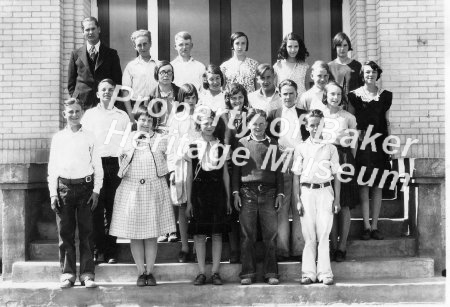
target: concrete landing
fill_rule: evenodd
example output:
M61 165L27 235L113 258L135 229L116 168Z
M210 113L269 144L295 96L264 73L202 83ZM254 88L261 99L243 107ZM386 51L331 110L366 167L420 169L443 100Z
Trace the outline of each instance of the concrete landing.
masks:
M271 286L261 283L257 283L250 286L244 286L234 283L230 283L220 286L213 286L209 284L202 286L194 286L190 283L178 283L159 282L158 286L138 288L132 283L99 283L99 287L95 289L87 289L79 286L69 289L59 289L58 284L45 282L31 283L0 282L0 306L88 306L92 305L103 306L206 306L229 305L238 306L265 305L269 306L280 305L284 306L322 304L408 304L445 305L445 278L432 277L434 278L402 279L357 280L349 280L337 279L335 285L329 286L318 284L303 286L296 282L283 283L277 286Z
M399 278L422 278L434 276L434 263L432 258L426 258L411 257L407 258L390 258L354 259L339 263L335 262L332 263L332 269L334 274L337 278L354 279ZM13 264L12 282L58 282L60 274L59 262L17 262ZM156 279L162 281L190 281L198 274L198 266L194 263L165 263L156 265L154 274ZM96 267L96 280L100 282L134 282L137 277L136 265L132 264L101 264ZM281 281L299 281L301 274L301 264L298 262L287 262L283 263L279 263L278 268ZM239 282L240 264L221 263L220 273L224 281L231 282ZM262 267L260 262L257 268L259 280L262 280ZM211 265L207 265L207 271L210 270Z

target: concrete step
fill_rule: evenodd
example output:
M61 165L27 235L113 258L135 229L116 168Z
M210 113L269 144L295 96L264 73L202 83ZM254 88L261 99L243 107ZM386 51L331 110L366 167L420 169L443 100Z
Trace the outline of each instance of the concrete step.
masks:
M404 237L402 238L388 238L384 240L370 240L366 241L360 240L348 240L347 257L386 257L411 256L415 256L415 239L410 237ZM30 259L34 261L54 261L58 259L58 243L53 240L46 240L44 241L36 241L30 244ZM157 263L172 262L178 262L178 254L181 249L181 242L173 243L158 243ZM119 239L118 243L119 248L118 259L120 263L133 263L133 261L129 245L129 240ZM225 261L229 260L230 251L229 244L224 241L222 252L222 260ZM264 248L262 243L258 242L256 246L258 256L263 254ZM193 251L193 242L190 242L190 250ZM209 258L211 250L208 245L208 256ZM207 244L210 245L210 239Z
M333 261L332 266L333 273L337 278L352 279L399 278L409 278L430 277L434 276L434 262L432 258L404 257L390 258L350 259L348 261L337 263ZM59 262L15 262L12 268L12 281L17 282L58 281L60 274ZM162 281L191 281L198 273L198 267L196 263L166 263L164 264L156 264L154 274L156 279ZM102 282L132 282L136 280L137 276L136 266L132 264L101 264L96 267L96 280ZM277 264L281 281L293 281L300 280L301 266L300 262L285 262ZM228 282L239 282L240 264L221 263L220 272L223 279ZM257 270L257 278L262 281L262 263L258 263ZM207 272L211 271L211 264L207 264Z
M405 237L408 233L408 220L402 219L384 219L382 218L378 220L378 228L382 234L386 237ZM352 218L351 225L349 233L349 238L354 239L359 239L364 229L364 224L362 218L358 219Z
M266 305L271 306L280 305L287 306L310 305L347 304L403 304L408 305L412 304L441 305L445 304L445 278L439 277L432 278L360 280L345 280L337 278L335 285L331 286L316 284L302 286L297 282L282 283L276 287L260 283L256 283L250 286L244 286L234 283L228 283L221 286L208 285L196 287L189 283L174 283L158 281L158 287L136 287L134 282L126 283L107 283L99 282L99 287L95 289L88 289L76 286L70 289L60 290L57 283L48 283L44 282L28 283L0 282L0 306L7 306L114 306L213 306L224 305L243 306Z

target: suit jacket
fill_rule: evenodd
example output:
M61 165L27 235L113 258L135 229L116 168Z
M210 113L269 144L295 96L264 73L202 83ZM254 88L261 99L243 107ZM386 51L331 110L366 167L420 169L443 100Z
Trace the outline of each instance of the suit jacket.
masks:
M276 118L280 118L282 114L282 111L283 107L280 107L280 108L270 111L267 119L268 123L266 132L269 136L278 140L278 137L272 134L270 130L270 129L272 121ZM309 137L309 133L306 129L305 125L303 124L302 124L300 129L303 141L304 141ZM304 114L308 113L305 110L295 107L296 113L297 111L297 116L299 117L303 114ZM275 126L274 132L279 133L280 131L280 126L281 122L279 120Z
M76 50L72 51L69 64L68 77L68 90L71 97L78 98L82 103L84 109L88 109L94 106L98 103L98 99L96 95L98 83L105 78L110 78L117 84L121 84L122 78L122 74L119 57L116 50L108 47L101 43L99 49L94 72L90 71L86 44Z

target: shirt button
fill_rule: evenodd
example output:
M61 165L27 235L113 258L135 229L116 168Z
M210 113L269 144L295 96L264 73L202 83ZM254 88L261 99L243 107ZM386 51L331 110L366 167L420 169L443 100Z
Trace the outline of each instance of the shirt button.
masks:
M145 182L145 179L141 179L140 182L142 184L146 183Z

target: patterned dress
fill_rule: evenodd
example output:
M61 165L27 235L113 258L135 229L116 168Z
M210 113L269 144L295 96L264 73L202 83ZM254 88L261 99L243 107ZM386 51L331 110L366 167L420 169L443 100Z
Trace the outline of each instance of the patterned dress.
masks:
M390 170L389 155L384 152L382 144L388 135L388 129L385 114L390 108L392 103L392 92L379 89L377 96L374 99L367 94L362 86L348 94L349 103L355 108L355 115L357 122L357 129L362 131L362 136L370 132L370 137L379 132L382 135L375 139L375 149L373 150L369 143L363 151L361 148L361 141L358 146L358 150L356 156L356 166L358 175L363 165L366 169L363 178L363 182L368 182L373 172L377 169L377 174L373 186L378 185L381 179L384 170Z
M154 238L164 233L170 233L176 231L175 221L172 209L168 185L165 177L157 177L156 164L149 146L142 146L143 149L136 149L135 151L128 170L124 176L120 185L116 192L110 232L111 235L128 239L143 239Z
M255 91L254 81L256 77L256 69L258 65L257 61L250 58L246 57L244 61L239 61L233 58L230 59L220 65L220 68L226 79L228 85L232 83L238 83L244 86L248 93Z
M306 74L309 68L309 65L303 61L302 63L298 62L292 67L287 64L286 60L278 60L273 67L275 71L277 78L276 86L278 86L283 80L288 79L292 80L297 84L298 88L297 92L299 98L305 91L306 93L305 82Z

